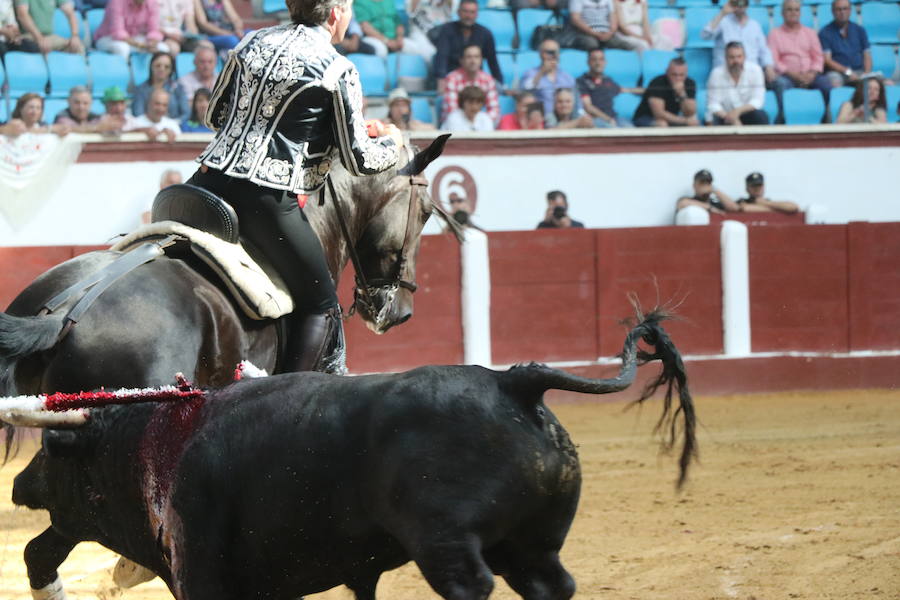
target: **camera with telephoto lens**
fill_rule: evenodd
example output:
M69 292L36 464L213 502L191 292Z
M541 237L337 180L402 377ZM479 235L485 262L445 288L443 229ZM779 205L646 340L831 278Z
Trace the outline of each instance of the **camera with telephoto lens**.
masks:
M456 210L452 215L453 219L460 225L467 225L469 220L469 213L464 210Z
M566 217L567 213L566 207L562 206L555 206L552 213L554 219L558 220Z

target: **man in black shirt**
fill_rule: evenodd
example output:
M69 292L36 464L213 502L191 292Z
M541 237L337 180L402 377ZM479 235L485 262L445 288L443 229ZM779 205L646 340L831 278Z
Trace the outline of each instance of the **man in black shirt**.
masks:
M537 225L537 229L546 228L585 228L582 223L571 218L568 214L568 204L566 195L561 191L556 190L547 193L547 209L545 215L545 219Z
M640 104L635 112L633 122L637 127L697 126L701 124L696 114L696 85L693 79L687 77L687 65L683 58L677 57L670 61L666 73L655 78L647 86Z
M478 15L478 0L461 0L458 10L459 20L444 24L438 28L434 61L434 68L435 76L438 82L438 92L444 94L443 81L447 74L460 67L460 61L465 47L475 44L481 48L483 58L487 61L492 77L501 85L503 81L503 76L497 58L493 34L485 27L475 22Z
M727 212L737 212L741 210L739 205L728 195L712 185L713 179L711 172L703 168L694 175L693 184L694 196L683 196L677 201L676 212L688 206L697 206L706 210L711 213L720 214Z

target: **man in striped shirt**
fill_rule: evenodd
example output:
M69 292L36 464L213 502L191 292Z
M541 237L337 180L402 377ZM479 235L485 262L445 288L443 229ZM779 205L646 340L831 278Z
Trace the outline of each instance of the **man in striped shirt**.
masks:
M483 59L481 49L477 44L470 44L464 48L459 68L449 73L445 79L445 90L443 98L442 111L444 115L448 115L459 106L458 95L465 87L474 86L481 88L486 93L486 102L485 109L495 126L499 122L500 116L499 98L495 81L492 76L481 69Z

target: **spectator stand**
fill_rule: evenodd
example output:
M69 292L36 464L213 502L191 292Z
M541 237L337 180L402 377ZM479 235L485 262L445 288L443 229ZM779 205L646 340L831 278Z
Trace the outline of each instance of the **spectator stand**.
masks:
M701 38L700 33L706 24L710 22L721 10L704 3L704 6L687 7L685 10L685 27L686 37L685 48L712 48L714 44L712 40L706 40Z
M363 92L366 97L386 97L389 80L386 62L375 55L370 55L357 53L353 53L346 56L359 71Z
M683 57L687 64L688 68L688 77L694 80L699 88L705 88L712 68L712 47L705 47L703 48L685 48L683 51Z
M886 93L887 115L889 123L895 123L900 122L900 117L897 112L897 107L900 102L900 86L896 85L886 86Z
M769 124L775 124L778 114L777 98L775 92L771 90L766 90L763 108L769 119Z
M787 125L813 125L821 123L825 114L825 103L821 93L814 89L799 89L795 88L784 91L784 105L785 121Z
M654 78L665 73L671 60L679 55L677 52L664 50L647 50L642 53L641 60L642 81L645 86ZM697 82L699 86L705 87L705 81L701 82ZM689 66L689 75L690 73L690 64Z
M55 51L47 54L46 58L50 83L49 98L66 98L71 88L77 85L85 85L89 82L88 69L83 55Z
M517 47L519 51L534 49L531 44L534 32L539 26L559 24L559 21L555 14L552 10L542 9L528 8L519 10L515 15L516 25L518 40Z
M900 79L897 70L897 48L892 45L871 45L871 52L873 64L872 71L881 72L883 76L896 82Z
M57 115L68 107L68 103L66 99L62 98L47 98L44 102L43 120L48 123L52 124Z
M53 33L64 38L70 38L72 35L68 19L65 14L61 9L57 8L54 12L53 17ZM77 35L79 36L86 47L90 45L90 38L88 34L88 29L84 20L82 13L76 11L76 24L78 28Z
M89 51L87 57L91 79L92 96L96 99L102 97L104 90L112 86L117 86L124 91L128 89L131 79L131 75L128 64L124 58L118 55L97 51Z
M627 93L620 93L615 96L613 102L613 106L618 116L623 117L629 120L633 120L634 114L641 101L641 96L639 95Z
M900 5L896 2L864 2L861 6L859 24L864 27L871 43L876 44L897 44L900 39L898 39L898 30L900 30Z
M834 88L830 91L829 104L829 109L831 122L835 124L842 105L845 101L850 101L855 91L854 87L844 86L842 87Z
M478 12L477 22L491 31L493 35L497 52L514 52L514 41L517 36L516 28L511 11L507 10L487 9Z
M622 87L636 87L642 74L641 62L637 52L626 50L610 49L605 51L607 62L604 74L613 79ZM583 72L587 70L586 58L584 63L584 68Z
M46 94L49 79L47 67L44 57L40 54L12 51L5 54L5 61L7 76L7 90L10 98L14 100L26 93L31 92Z

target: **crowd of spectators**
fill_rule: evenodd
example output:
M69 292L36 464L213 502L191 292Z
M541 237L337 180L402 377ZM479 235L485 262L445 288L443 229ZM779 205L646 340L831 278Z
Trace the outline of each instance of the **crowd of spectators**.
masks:
M680 56L672 59L662 75L646 74L641 86L621 85L606 73L608 47L640 53L667 45L649 23L647 3L637 0L570 0L564 7L556 0L512 0L512 10L531 7L564 8L568 20L560 35L536 38L539 63L514 77L502 72L492 31L478 22L478 0L407 0L405 15L392 0L356 0L353 5L354 19L339 50L345 54L367 53L382 57L399 52L421 56L429 67L426 86L437 100L435 119L413 119L409 94L400 88L389 95L389 120L406 129L424 129L438 122L443 129L485 131L493 130L616 127L663 127L703 125L757 125L771 122L764 106L767 90L773 90L779 108L774 123L784 122L784 91L801 87L820 91L827 106L833 86L856 86L852 99L823 112L823 121L846 123L887 121L886 78L862 78L873 68L867 30L852 21L853 7L848 0L833 0L830 8L833 19L817 32L801 23L801 0L784 0L779 8L783 22L768 33L748 14L748 0L723 0L720 11L701 29L700 37L711 42L712 70L706 82L691 78L691 63ZM158 90L167 92L166 131L203 131L202 114L215 80L215 67L222 52L235 46L246 29L230 0L107 0L103 19L93 36L96 49L128 57L137 52L152 54L146 80L126 90L110 91L117 96L127 93L127 113L132 120L151 116L150 99ZM86 49L79 34L78 13L72 0L0 0L0 51L85 53ZM78 132L102 131L98 115L83 110L85 90L76 85L65 112L40 118ZM586 49L584 70L562 66L561 53L566 48ZM176 74L176 53L193 50L195 71ZM66 37L54 32L53 15L57 7L67 19L72 34ZM639 96L624 115L616 111L616 97L624 93ZM697 103L699 91L706 93L705 110ZM519 49L527 49L531 40L518 40ZM828 7L823 4L818 10L822 23ZM3 131L21 130L17 125Z
M801 22L801 0L787 0L773 9L782 21L766 35L761 24L748 14L748 0L722 0L719 12L701 29L699 37L711 43L712 70L708 79L697 81L690 76L691 62L679 58L672 61L664 74L645 79L642 86L622 87L604 73L607 58L604 48L623 49L641 53L651 49L672 49L649 22L647 3L636 0L568 0L567 24L559 35L534 37L540 63L516 76L502 72L492 31L478 23L479 5L475 0L461 0L454 21L447 0L413 0L409 5L409 31L405 30L390 2L379 0L357 0L354 9L364 33L376 28L377 34L363 36L355 51L370 52L362 44L374 37L382 42L376 54L398 51L418 53L427 61L439 99L437 108L442 128L456 124L471 131L474 121L448 118L457 109L456 96L465 86L479 86L486 94L485 108L495 129L715 125L752 125L784 122L784 91L798 87L819 90L827 107L833 86L861 86L861 78L872 69L871 47L864 28L853 22L850 0L834 0L830 7L832 19L817 32ZM567 47L588 51L584 72L561 67L560 52ZM527 91L542 105L543 126L526 125L526 104L519 99ZM640 94L634 114L618 114L613 103L618 94ZM558 8L557 0L515 0L507 4L514 10L538 6ZM834 120L860 122L859 112L865 112L869 121L880 121L885 110L864 110ZM498 116L496 95L516 97L515 109ZM763 109L767 90L772 90L779 110L771 116ZM475 53L474 47L481 51L479 66L466 68L466 53ZM375 4L391 15L390 20L373 17L369 6ZM890 84L893 73L885 73L870 89ZM701 114L696 101L700 89L709 96ZM819 21L825 24L829 5L818 6ZM877 109L885 95L867 99ZM822 122L829 122L834 109L822 112ZM531 40L518 40L519 50L528 49ZM416 48L406 48L407 39L417 38ZM570 96L575 103L568 109Z

